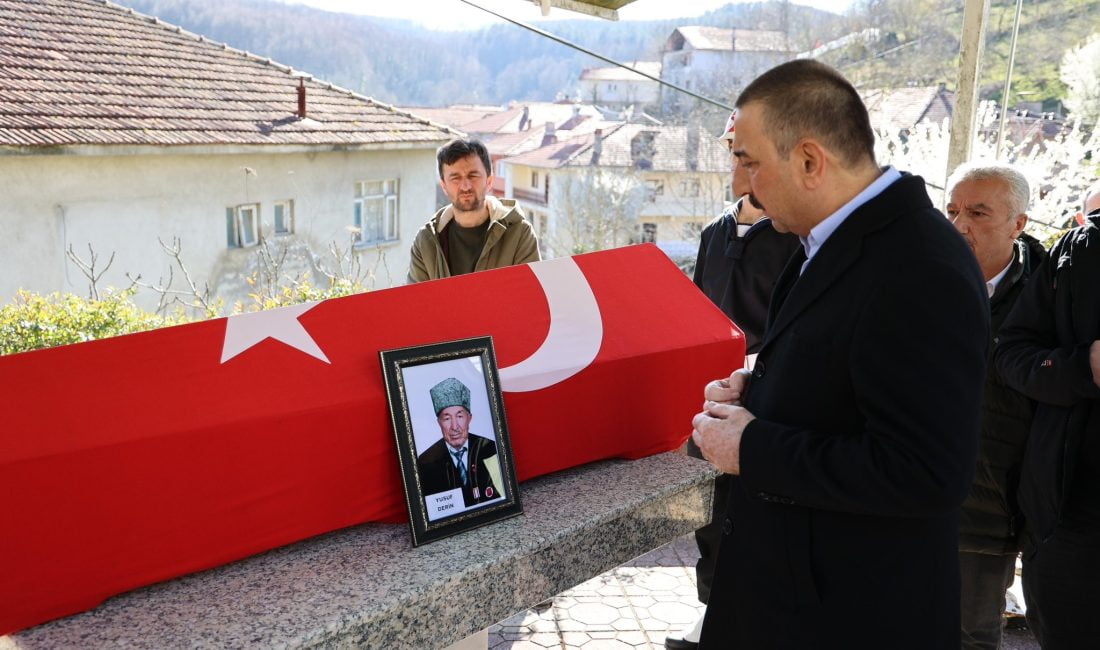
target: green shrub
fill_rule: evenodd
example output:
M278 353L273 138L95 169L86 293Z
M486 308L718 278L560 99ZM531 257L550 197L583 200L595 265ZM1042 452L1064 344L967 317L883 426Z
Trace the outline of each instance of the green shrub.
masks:
M9 354L115 336L186 322L182 316L167 318L144 311L131 301L136 289L118 291L107 290L99 301L70 294L55 293L46 296L20 290L12 302L0 307L0 354Z

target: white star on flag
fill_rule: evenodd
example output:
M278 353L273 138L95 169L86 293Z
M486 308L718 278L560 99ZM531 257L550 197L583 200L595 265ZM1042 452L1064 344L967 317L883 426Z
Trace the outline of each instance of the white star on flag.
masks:
M316 301L269 310L230 316L227 320L226 330L221 359L223 363L268 338L275 339L327 363L331 363L314 340L299 321L298 317L318 304Z

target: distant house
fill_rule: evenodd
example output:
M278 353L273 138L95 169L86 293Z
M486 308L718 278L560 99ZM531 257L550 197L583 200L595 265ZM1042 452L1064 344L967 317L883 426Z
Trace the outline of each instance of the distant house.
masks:
M505 108L462 105L443 107L406 107L401 109L462 132L485 143L490 155L494 177L492 192L499 197L505 197L503 179L498 163L502 159L536 149L556 140L594 131L610 123L603 120L601 112L595 106L570 102L516 102ZM437 197L438 205L443 206L449 201L440 189Z
M872 126L876 130L896 133L910 129L922 121L939 125L951 117L953 111L955 96L954 92L946 90L942 84L935 86L924 86L881 89L861 89L860 94L867 108Z
M784 33L779 31L722 28L701 26L683 26L675 29L662 47L661 78L676 85L705 95L709 93L723 96L734 94L763 72L793 57L793 52ZM662 86L662 105L665 111L673 111L689 99L684 95Z
M352 251L380 287L404 281L412 235L434 210L434 149L458 132L307 76L265 58L242 52L105 1L86 0L55 1L6 3L0 9L0 52L4 53L0 99L0 181L5 199L0 212L0 301L7 301L20 288L41 292L86 290L87 282L65 256L69 247L86 256L89 244L103 263L113 252L115 260L99 285L127 286L126 271L150 283L167 277L172 262L157 243L178 238L192 278L232 302L249 292L248 277L258 270L258 247L290 252L285 272L319 271L330 245ZM138 294L148 307L157 296Z
M628 219L632 224L631 236L615 243L654 242L678 262L695 255L702 226L721 212L730 198L728 150L708 132L681 126L652 126L637 124L620 124L569 139L550 143L535 150L500 160L506 196L517 199L535 226L547 255L555 256L586 248L586 242L572 241L577 219Z
M624 108L628 106L636 106L640 108L660 105L660 84L651 79L617 66L584 69L581 74L578 83L582 99L593 104L615 108ZM627 64L634 69L659 78L661 74L661 61L634 61Z

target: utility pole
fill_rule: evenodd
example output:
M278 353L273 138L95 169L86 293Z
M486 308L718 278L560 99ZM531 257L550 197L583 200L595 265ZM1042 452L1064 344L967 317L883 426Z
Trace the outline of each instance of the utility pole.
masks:
M945 179L961 164L969 159L976 125L978 101L978 90L985 37L986 23L989 11L990 0L965 0L965 4L961 40L960 62L955 104L951 122L951 136L949 145L948 162Z

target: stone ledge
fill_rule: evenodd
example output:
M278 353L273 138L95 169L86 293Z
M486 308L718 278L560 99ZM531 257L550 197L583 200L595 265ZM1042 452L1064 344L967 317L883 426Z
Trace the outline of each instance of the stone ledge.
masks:
M131 592L112 599L92 611L55 621L0 639L0 646L23 648L87 647L171 648L290 647L436 648L445 646L701 526L709 516L715 472L707 463L676 454L664 454L633 461L605 461L534 479L520 485L524 515L413 549L407 525L366 524L324 535L225 566Z

